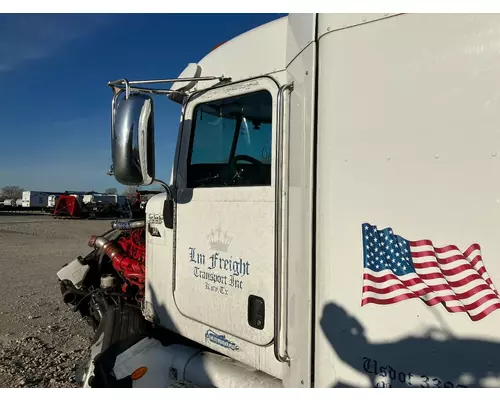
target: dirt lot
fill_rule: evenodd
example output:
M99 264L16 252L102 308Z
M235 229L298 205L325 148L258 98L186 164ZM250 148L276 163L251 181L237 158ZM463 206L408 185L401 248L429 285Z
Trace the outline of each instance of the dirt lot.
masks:
M56 274L62 265L81 255L91 252L86 243L90 235L104 233L110 226L110 221L100 220L55 220L49 215L23 215L0 212L0 387L77 387L76 377L82 361L87 354L87 350L92 332L91 328L66 306L62 301Z

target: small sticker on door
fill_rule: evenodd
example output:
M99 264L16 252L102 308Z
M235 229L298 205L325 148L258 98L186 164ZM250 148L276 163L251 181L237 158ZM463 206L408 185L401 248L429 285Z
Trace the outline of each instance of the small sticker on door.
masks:
M241 350L238 345L228 339L222 334L218 334L211 330L207 330L206 334L205 335L205 339L215 344L234 351L239 351Z

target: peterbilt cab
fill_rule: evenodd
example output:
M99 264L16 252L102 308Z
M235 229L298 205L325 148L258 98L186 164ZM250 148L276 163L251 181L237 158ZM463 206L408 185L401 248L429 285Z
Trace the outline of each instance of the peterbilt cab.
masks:
M233 38L185 68L178 78L153 80L112 80L112 170L119 183L132 186L161 184L165 190L148 201L144 220L113 222L112 231L90 238L91 254L70 264L59 273L67 301L92 320L97 330L85 382L86 386L309 387L447 387L499 386L499 365L494 356L500 341L498 330L500 298L494 284L500 281L497 226L494 216L498 214L497 158L499 114L492 111L499 100L494 65L500 65L497 47L499 16L491 15L292 14ZM169 173L155 169L154 135L171 133L154 131L154 96L165 95L179 104L181 117L170 182L161 179Z

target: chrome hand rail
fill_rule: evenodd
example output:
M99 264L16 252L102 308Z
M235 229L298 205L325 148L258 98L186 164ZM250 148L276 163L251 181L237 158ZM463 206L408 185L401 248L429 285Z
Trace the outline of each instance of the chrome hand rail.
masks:
M284 85L279 89L277 97L277 122L276 126L277 158L275 176L276 194L275 201L276 205L275 212L275 224L276 228L275 241L275 256L274 313L274 353L277 361L289 363L290 359L282 342L282 336L286 342L286 323L282 324L286 316L283 312L284 307L283 305L287 298L287 286L283 284L286 278L286 268L283 268L283 254L283 209L282 205L283 187L283 139L284 93L288 90L293 90L293 83L289 83Z

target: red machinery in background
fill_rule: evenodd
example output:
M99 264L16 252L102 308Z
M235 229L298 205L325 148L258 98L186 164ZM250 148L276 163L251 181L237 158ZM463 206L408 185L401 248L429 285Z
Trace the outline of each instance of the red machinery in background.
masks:
M81 219L92 218L110 217L117 218L131 218L131 214L130 201L125 198L125 196L121 196L110 194L102 194L94 192L89 192L83 195L66 193L60 196L54 208L53 215L54 218L77 218Z
M71 195L61 195L58 200L56 204L54 209L53 216L56 218L62 217L63 218L84 218L87 216L77 196Z

